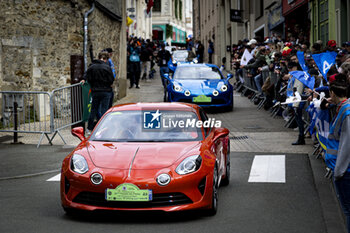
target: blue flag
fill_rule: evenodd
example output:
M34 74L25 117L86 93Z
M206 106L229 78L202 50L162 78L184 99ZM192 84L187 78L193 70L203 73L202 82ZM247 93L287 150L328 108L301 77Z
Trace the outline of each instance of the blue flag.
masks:
M304 56L304 52L298 51L297 50L297 55L299 62L299 63L301 67L304 71L308 71L309 69L306 64Z
M295 77L293 76L292 75L288 81L286 94L288 98L289 97L293 96L293 88L295 80Z
M310 135L313 135L315 132L315 126L318 114L318 110L314 105L314 103L312 103L306 108L306 112L307 111L309 115L310 121L309 129Z
M317 118L315 124L317 131L317 132L316 136L321 146L324 150L327 150L327 144L330 126L331 122L330 121L330 117L329 110L327 109L325 110L318 110Z
M337 54L336 52L328 52L328 51L323 53L317 54L313 54L312 56L318 68L322 74L325 80L328 81L327 78L327 73L331 67L335 64L335 61Z
M315 82L315 78L309 74L305 71L291 71L290 74L301 82L306 86L311 89L314 89Z

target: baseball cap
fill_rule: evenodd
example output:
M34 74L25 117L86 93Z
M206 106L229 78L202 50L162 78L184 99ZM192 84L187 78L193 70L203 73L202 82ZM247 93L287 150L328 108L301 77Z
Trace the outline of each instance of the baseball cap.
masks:
M336 41L334 40L330 40L327 42L327 46L331 47L335 47L336 45Z
M107 48L105 49L108 53L112 53L113 52L112 48Z
M257 41L255 39L251 39L248 43L248 45L257 44Z

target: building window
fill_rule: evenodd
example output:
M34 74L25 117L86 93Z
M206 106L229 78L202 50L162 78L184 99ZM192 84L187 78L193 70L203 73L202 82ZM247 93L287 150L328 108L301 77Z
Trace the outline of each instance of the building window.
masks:
M319 2L319 22L320 28L319 33L319 37L322 42L325 43L327 42L329 37L328 22L328 0L323 0Z
M257 20L261 17L262 17L264 13L263 0L257 0L255 6L255 19Z
M161 12L161 0L154 0L154 3L152 11L155 12Z
M175 0L174 5L175 14L175 18L178 19L178 0Z
M180 0L179 3L179 19L182 20L182 16L183 12L182 7L182 1Z

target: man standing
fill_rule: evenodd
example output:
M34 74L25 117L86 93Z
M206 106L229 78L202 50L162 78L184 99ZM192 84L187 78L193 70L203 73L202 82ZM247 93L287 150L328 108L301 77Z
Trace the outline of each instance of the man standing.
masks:
M142 80L146 80L148 75L147 73L150 66L150 61L151 53L150 55L149 45L147 44L148 45L143 44L141 48L141 53L140 57L141 61L141 66Z
M208 42L208 51L209 63L212 64L212 56L214 52L214 44L210 39Z
M109 57L108 59L108 63L111 68L114 78L115 81L116 75L115 66L111 58L113 54L113 52L112 48L105 48L107 49L103 50L107 52ZM109 105L109 108L112 107L113 103L114 95L113 89L112 87L111 97Z
M114 78L112 71L110 67L107 62L109 57L107 52L100 52L98 56L98 60L93 60L92 64L89 67L86 73L86 79L91 87L92 97L92 101L91 112L88 121L88 135L92 131L95 125L94 122L95 118L99 120L101 116L99 116L99 109L102 116L108 109L110 101L112 90L111 84L113 84Z
M198 51L197 53L198 63L203 63L204 57L204 47L202 43L200 42L202 41L198 41Z
M161 45L161 49L158 53L158 64L160 68L160 74L162 81L163 87L166 88L166 79L164 78L164 74L169 73L168 63L171 58L171 55L169 51L165 49L165 46L163 42Z

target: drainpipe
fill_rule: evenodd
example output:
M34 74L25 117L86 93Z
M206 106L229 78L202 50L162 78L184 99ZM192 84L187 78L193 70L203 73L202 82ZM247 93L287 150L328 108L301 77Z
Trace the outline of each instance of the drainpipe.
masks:
M87 69L87 52L88 36L88 15L94 10L95 6L95 5L94 1L93 1L91 9L84 14L84 46L83 50L84 62L84 71L88 70Z

